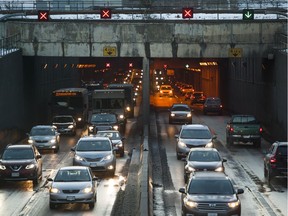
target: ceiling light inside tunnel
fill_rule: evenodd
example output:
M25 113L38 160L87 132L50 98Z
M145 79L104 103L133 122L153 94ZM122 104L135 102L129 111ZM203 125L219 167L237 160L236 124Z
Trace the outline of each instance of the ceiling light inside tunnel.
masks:
M199 65L202 66L216 66L219 64L216 62L199 62Z

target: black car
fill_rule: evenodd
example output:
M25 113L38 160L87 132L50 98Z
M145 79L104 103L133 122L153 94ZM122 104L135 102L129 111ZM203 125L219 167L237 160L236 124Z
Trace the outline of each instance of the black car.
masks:
M207 97L205 101L203 107L203 112L205 116L208 113L216 113L220 115L222 115L223 109L222 103L220 98L216 97Z
M42 157L36 147L32 144L8 144L4 150L0 160L0 181L21 181L32 180L35 187L41 180L42 178Z
M72 136L76 135L76 122L72 115L60 115L58 116L54 116L52 120L52 125L56 127L58 132L61 134L65 134L74 135Z
M269 183L273 177L279 176L283 176L287 177L287 160L288 162L287 154L287 150L288 142L281 142L277 141L272 144L264 158L264 175L267 179Z
M113 113L93 113L91 116L88 127L88 134L95 134L98 132L96 131L111 130L117 130L121 132L123 131L123 124L118 121L117 114Z
M191 124L192 122L192 111L188 105L187 104L177 103L178 104L173 104L169 110L169 124L176 123L184 123Z
M228 161L227 160L222 158L220 154L217 149L213 148L192 148L189 153L186 159L185 158L184 169L184 178L185 182L187 182L190 176L196 172L201 171L208 171L223 172L225 171L224 162Z
M191 95L190 100L191 98L191 105L196 104L204 104L206 97L202 91L196 91Z
M179 189L180 194L181 192L182 214L183 216L190 215L236 215L241 216L241 203L238 194L244 193L244 189L235 189L230 178L224 173L220 172L211 172L207 171L205 172L198 172L194 174L191 178L189 182L186 186Z

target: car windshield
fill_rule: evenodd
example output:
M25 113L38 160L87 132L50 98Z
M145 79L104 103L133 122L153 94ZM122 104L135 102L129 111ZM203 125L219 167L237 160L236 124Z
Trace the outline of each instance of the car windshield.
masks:
M85 140L81 141L77 144L77 151L111 151L111 146L109 141L107 140L96 140L84 141Z
M208 99L207 102L207 104L213 104L211 105L216 104L221 104L221 100L219 99Z
M279 146L277 151L277 155L286 156L287 156L287 146Z
M234 194L234 190L232 185L230 181L228 180L218 180L211 178L213 179L192 179L189 186L188 191L189 194L215 194L226 195L230 195Z
M33 128L30 133L31 136L48 136L46 135L54 136L55 134L55 130L51 128Z
M211 134L209 130L195 129L186 129L182 130L182 131L180 135L180 138L187 139L211 139Z
M171 110L174 111L189 111L191 110L187 107L183 106L175 106L174 108L173 106Z
M59 170L56 176L55 177L54 182L67 182L82 181L80 182L87 181L91 181L91 178L87 170Z
M96 135L99 136L109 137L109 138L113 140L117 140L121 139L120 134L117 132L112 132L98 131Z
M171 90L171 87L169 86L163 86L162 85L161 90Z
M220 157L218 153L214 151L192 151L189 155L189 161L194 161L205 162L220 161Z
M96 123L99 122L116 122L117 120L116 116L115 115L107 114L94 114L96 115L92 115L91 123L92 122Z
M32 149L30 148L17 148L13 149L6 149L3 154L2 159L5 160L19 160L34 159L34 154Z
M73 122L72 118L70 117L55 117L53 120L54 123L60 123Z

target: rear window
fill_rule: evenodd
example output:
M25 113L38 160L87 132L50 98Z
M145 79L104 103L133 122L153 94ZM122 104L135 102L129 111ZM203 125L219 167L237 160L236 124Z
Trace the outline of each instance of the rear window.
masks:
M233 118L232 121L234 123L244 123L242 124L249 123L257 123L257 119L256 121L255 117L251 116L237 116Z
M287 156L287 146L279 146L277 151L277 155Z

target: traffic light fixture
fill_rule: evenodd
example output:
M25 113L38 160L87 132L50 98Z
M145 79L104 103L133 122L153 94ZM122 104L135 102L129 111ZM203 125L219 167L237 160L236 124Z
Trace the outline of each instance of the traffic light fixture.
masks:
M182 18L185 19L189 18L193 18L193 8L182 8Z
M101 19L111 19L112 15L111 10L110 8L102 8L100 11L100 15Z
M49 10L39 10L38 13L38 21L45 22L49 21Z

